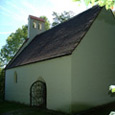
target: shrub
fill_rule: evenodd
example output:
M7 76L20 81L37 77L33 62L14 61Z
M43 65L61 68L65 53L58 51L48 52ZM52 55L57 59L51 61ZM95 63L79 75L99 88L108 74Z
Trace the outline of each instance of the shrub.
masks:
M5 85L5 74L4 69L1 69L0 72L0 99L4 99L4 95Z

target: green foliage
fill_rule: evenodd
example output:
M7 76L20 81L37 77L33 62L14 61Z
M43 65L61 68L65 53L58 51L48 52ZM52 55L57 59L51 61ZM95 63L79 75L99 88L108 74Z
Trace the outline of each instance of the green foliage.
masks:
M113 88L112 91L112 93L115 93L115 88Z
M45 20L45 28L47 31L50 27L50 23L47 17L45 16L41 16L39 17Z
M93 4L97 4L102 7L103 6L105 6L107 10L108 9L113 9L113 8L115 5L115 0L85 0L83 1L87 4L86 5L90 4L95 5ZM80 0L72 0L75 1L82 1Z
M22 26L22 28L18 28L15 33L11 33L7 39L6 41L6 45L4 45L0 52L0 61L4 67L4 65L5 65L10 61L17 51L21 46L25 40L26 38L27 40L27 27L28 29L27 24L26 26Z
M5 82L5 74L4 69L1 69L0 67L0 98L2 98L3 100L4 94Z
M73 13L72 12L68 12L64 11L63 13L59 14L55 12L54 11L52 15L54 16L53 20L54 20L52 24L52 28L53 27L69 19L73 16Z

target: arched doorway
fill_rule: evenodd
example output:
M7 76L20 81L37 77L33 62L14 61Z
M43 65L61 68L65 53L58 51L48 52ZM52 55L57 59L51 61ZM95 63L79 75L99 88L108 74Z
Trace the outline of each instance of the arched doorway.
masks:
M42 81L39 80L35 82L31 85L30 90L30 105L35 107L39 107L46 108L46 83L45 83Z

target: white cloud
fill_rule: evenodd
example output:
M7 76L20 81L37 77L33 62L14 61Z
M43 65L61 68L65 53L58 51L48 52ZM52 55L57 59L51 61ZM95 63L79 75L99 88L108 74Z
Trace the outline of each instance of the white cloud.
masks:
M8 14L6 15L11 17L9 18L12 18L16 20L21 20L23 18L14 11L10 11L9 9L5 8L2 6L0 6L1 11L2 9L2 14L4 15Z
M12 31L8 32L0 32L0 35L10 34L14 32L15 31Z
M59 13L63 11L72 11L76 14L77 14L82 11L86 10L86 6L82 3L81 5L79 2L74 2L71 0L59 0L57 1L53 0L48 0L53 4L54 8L54 11L59 12ZM80 5L79 6L79 4L80 4Z
M24 1L22 3L26 9L30 9L29 10L27 13L27 14L32 13L35 15L39 15L38 14L39 9L31 4L31 3Z
M11 2L7 1L7 4L11 6L14 10L16 12L17 11L19 16L19 14L26 15L27 14L26 10L23 8L17 5L13 2Z
M56 13L60 13L64 11L72 11L76 14L77 14L82 11L86 9L86 6L82 4L79 6L78 7L78 2L72 2L72 0L57 0L59 1L51 0L47 0L47 4L46 2L42 3L42 5L39 5L39 1L40 3L41 1L34 0L33 2L29 2L28 0L23 0L25 1L20 0L19 4L18 4L13 0L10 1L12 2L6 1L6 4L13 10L9 10L8 7L6 7L0 6L0 9L2 9L4 13L2 14L5 15L8 17L12 18L12 19L14 23L14 24L18 22L18 23L22 23L23 26L24 23L27 24L27 19L29 14L36 16L38 16L45 15L50 21L51 23L52 21L52 17L53 19L52 15L53 11L58 12Z

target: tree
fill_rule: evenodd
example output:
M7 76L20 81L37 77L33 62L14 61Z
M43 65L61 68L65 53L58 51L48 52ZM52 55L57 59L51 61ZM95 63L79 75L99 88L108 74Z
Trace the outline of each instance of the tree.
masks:
M45 28L47 31L50 27L50 23L47 17L45 16L41 16L39 17L45 20Z
M0 67L0 98L4 99L2 98L4 98L4 94L5 84L5 74L4 69L1 69Z
M25 40L26 38L27 40L27 25L23 26L21 27L23 28L18 28L15 33L11 33L7 39L6 41L6 45L4 45L0 52L0 61L4 67L4 65L5 65L10 61L17 51L21 46Z
M86 5L90 4L95 5L93 4L97 4L102 7L103 6L105 6L107 10L108 9L113 9L113 8L115 5L115 0L84 0L84 1L86 4ZM83 0L73 0L76 1L81 1Z
M54 16L53 20L54 20L52 24L52 28L53 27L69 19L73 16L73 12L69 11L69 12L64 11L63 13L59 14L55 12L54 11L52 15Z

